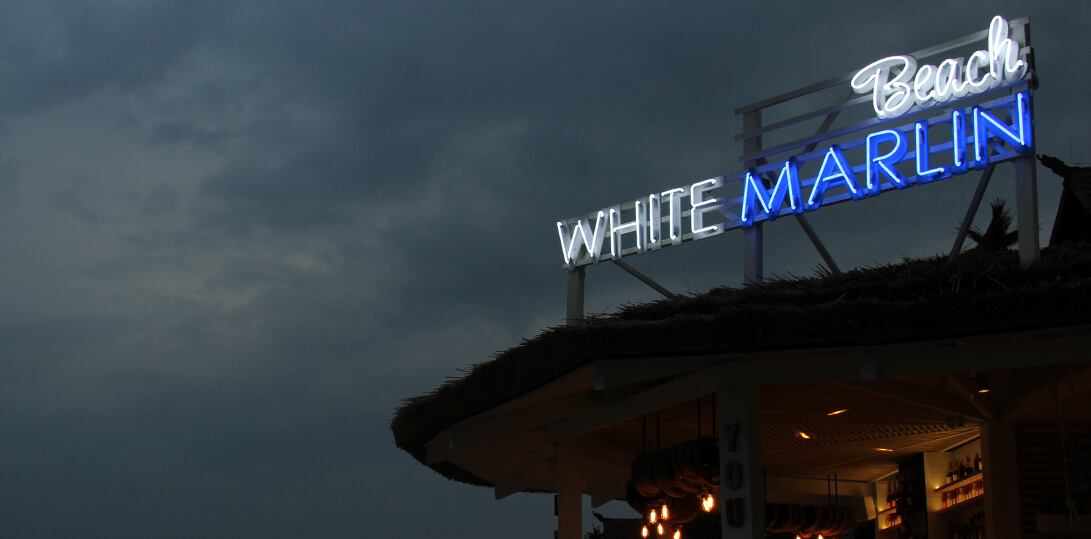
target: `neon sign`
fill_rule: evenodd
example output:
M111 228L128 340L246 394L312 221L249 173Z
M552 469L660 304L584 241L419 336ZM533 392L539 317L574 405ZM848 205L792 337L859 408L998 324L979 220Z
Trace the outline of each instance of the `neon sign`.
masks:
M1009 37L1009 23L998 15L989 26L987 50L978 50L965 62L961 59L946 59L937 66L921 65L911 56L888 57L870 64L852 77L851 86L859 92L873 91L873 104L880 121L857 138L755 167L735 175L713 178L655 193L584 216L556 222L565 266L572 268L718 235L732 228L746 227L784 215L811 212L833 203L875 197L888 190L900 190L985 168L991 163L1034 154L1033 125L1028 88L964 108L947 108L945 113L899 126L884 125L913 108L951 102L1011 85L1027 77L1026 51Z
M859 71L849 83L855 92L861 94L872 93L874 109L878 118L893 118L904 114L914 106L923 108L991 90L1007 82L1022 80L1026 76L1028 65L1025 59L1025 53L1015 41L1009 38L1009 22L999 15L992 19L989 29L988 50L977 50L968 58L946 59L938 65L918 65L915 58L907 55L887 57L876 61Z

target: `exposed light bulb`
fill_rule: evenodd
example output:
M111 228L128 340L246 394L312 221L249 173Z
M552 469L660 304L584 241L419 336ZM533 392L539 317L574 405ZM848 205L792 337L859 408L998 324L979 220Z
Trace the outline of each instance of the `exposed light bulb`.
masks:
M643 526L641 531L641 535L643 538L647 538L649 534L649 531L647 525Z
M681 532L680 530L676 530L673 535L673 539L681 539Z
M650 511L649 518L649 522L654 524L657 520L657 514L655 510L654 509Z
M657 527L658 535L664 535L665 531L663 526L660 522Z
M665 503L661 508L661 512L660 515L663 520L665 520L669 519L669 511L668 507Z

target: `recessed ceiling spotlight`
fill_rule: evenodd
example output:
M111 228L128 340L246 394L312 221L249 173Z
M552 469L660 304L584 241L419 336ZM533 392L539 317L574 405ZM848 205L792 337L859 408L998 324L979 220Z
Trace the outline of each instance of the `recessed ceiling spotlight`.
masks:
M893 449L883 448L875 448L879 451L890 452L894 451Z
M984 372L978 372L971 378L976 384L978 394L979 393L988 393L990 389L986 376Z
M833 416L841 414L848 411L850 409L843 409L835 411L834 411L827 414L829 416Z
M797 433L799 437L803 438L804 439L809 439L812 437L806 433L802 431L798 431Z

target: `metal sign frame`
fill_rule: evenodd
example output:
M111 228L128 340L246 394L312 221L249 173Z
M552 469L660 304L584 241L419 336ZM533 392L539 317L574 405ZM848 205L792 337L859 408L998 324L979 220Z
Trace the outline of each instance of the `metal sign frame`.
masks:
M840 271L803 212L872 196L888 190L921 184L981 169L979 185L967 211L951 253L952 260L960 249L997 163L1012 162L1015 168L1016 208L1020 259L1026 266L1039 260L1037 192L1034 156L1033 93L1037 86L1028 17L1004 22L1026 65L1026 77L996 85L989 90L921 108L916 105L894 118L859 118L867 105L878 102L870 95L857 95L849 84L858 70L738 108L735 113L743 119L743 131L734 138L742 142L741 173L697 182L686 188L677 188L557 223L569 277L567 318L571 323L582 319L586 266L610 260L668 297L673 295L621 260L625 256L639 254L743 228L743 281L758 284L764 277L762 222L792 213L833 273ZM880 176L865 196L850 189L855 175L868 175L872 160L840 160L845 183L827 192L825 184L818 186L832 153L874 151L868 136L882 131L902 133L902 139L916 135L916 148L902 150L894 168L917 168L906 172L907 184L899 185ZM797 189L822 190L817 204L805 209L782 206L786 194L781 190L776 210L747 209L743 201L760 182L767 189L780 190L778 171L783 175L789 161L800 167L823 167L814 178L797 180ZM987 29L910 54L919 63L994 38ZM979 116L1003 127L1004 122L1019 126L1019 135L1026 143L1021 146L974 125ZM913 173L931 158L941 158L952 152L956 163L934 169L945 171L933 177ZM790 117L764 125L762 116L776 108L796 109ZM960 164L956 141L965 149L969 143L979 155ZM713 188L731 192L717 198L717 207L710 207L704 193ZM950 138L929 146L928 137L933 128ZM822 120L810 134L798 134L807 122ZM725 221L708 226L712 209ZM925 152L918 152L923 124ZM968 120L970 132L959 135L960 120L964 131ZM941 129L948 120L954 128Z

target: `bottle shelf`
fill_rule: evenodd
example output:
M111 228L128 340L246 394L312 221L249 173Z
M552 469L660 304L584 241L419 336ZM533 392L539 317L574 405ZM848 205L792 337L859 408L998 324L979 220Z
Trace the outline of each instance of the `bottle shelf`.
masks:
M946 493L951 492L961 487L966 486L982 479L984 473L978 472L967 477L943 486L936 488L934 492L941 493Z
M982 482L983 474L979 472L951 484L935 489L943 497L945 506L938 510L937 514L943 514L960 508L976 506L980 506L983 498L984 490Z
M936 515L945 515L962 511L969 508L979 508L983 506L984 500L984 495L977 495L979 496L974 496L943 508L936 511Z

